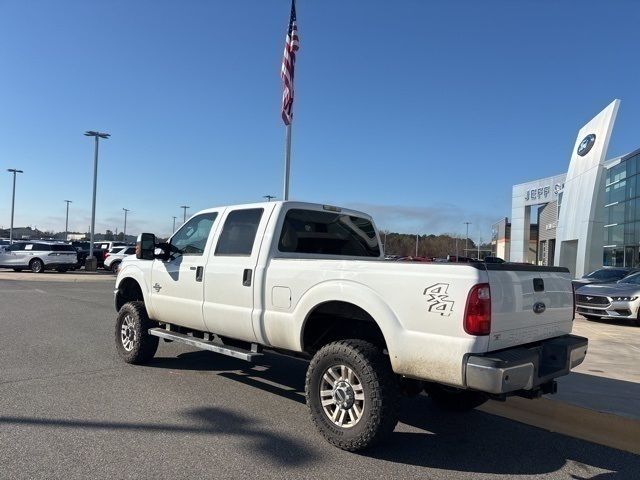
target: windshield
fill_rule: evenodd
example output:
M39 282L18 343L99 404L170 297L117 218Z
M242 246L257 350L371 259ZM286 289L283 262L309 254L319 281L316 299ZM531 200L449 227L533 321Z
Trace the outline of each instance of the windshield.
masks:
M621 279L626 276L628 272L624 270L604 269L599 269L588 274L583 277L584 278L594 279L599 280L617 280Z
M618 283L639 284L640 284L640 273L635 273L633 274L628 276L618 281Z

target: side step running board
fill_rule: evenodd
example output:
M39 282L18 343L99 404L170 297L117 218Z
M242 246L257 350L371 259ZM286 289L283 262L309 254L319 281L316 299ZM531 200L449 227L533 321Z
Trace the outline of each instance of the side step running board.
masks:
M191 345L201 349L207 350L224 355L251 362L256 358L263 355L261 353L242 349L232 346L227 346L184 334L170 331L160 328L153 328L148 330L149 334L154 336Z

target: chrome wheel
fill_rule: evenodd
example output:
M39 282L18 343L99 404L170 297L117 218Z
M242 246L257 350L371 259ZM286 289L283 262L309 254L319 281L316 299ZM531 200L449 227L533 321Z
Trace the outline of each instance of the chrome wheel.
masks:
M361 418L363 413L365 400L363 385L352 369L344 365L337 365L327 369L323 375L320 385L320 398L322 407L326 415L334 424L343 428L350 428L356 425Z
M124 319L122 323L121 332L121 340L123 348L127 351L131 351L134 347L137 337L135 329L134 321L131 315L127 315Z

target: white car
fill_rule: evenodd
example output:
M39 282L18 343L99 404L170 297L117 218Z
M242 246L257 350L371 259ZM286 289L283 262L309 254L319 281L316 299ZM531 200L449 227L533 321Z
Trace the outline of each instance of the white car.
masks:
M588 339L571 335L574 314L573 293L568 269L517 264L385 262L379 236L371 218L363 213L331 206L296 202L273 202L206 209L194 215L165 243L156 244L153 234L140 235L135 256L124 261L116 279L116 349L127 363L145 363L156 353L159 337L253 362L266 349L311 359L306 377L306 399L313 422L325 439L340 448L353 451L366 448L390 433L398 422L398 392L425 390L437 405L456 410L472 409L490 398L504 399L511 394L531 398L556 391L555 378L565 375L585 359Z
M120 265L122 261L126 256L135 254L135 246L123 246L121 247L113 247L110 251L106 253L105 257L104 264L105 269L109 269L114 272L117 272Z

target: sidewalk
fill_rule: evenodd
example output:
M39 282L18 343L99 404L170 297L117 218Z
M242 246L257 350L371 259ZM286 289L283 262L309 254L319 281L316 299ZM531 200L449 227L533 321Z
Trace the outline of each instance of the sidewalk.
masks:
M83 270L61 273L54 271L46 271L42 273L34 273L29 271L19 272L15 272L11 270L0 270L0 280L33 281L51 281L66 282L103 281L110 281L114 283L116 277L112 272L102 270L95 272L87 272Z

